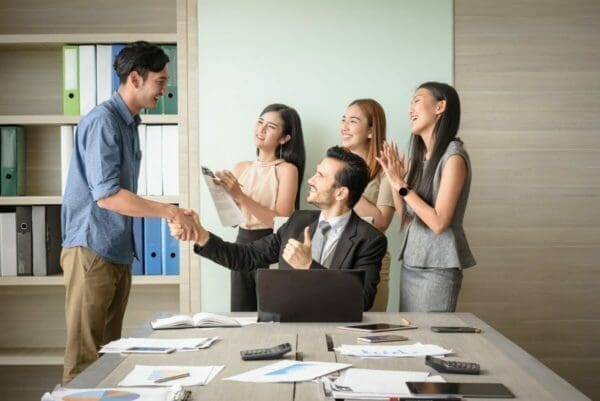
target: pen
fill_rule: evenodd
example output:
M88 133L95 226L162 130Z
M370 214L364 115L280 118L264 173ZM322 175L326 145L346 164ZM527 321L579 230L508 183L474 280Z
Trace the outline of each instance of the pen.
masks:
M186 377L190 376L190 373L188 372L184 372L186 373L176 374L178 375L169 376L161 378L155 380L154 383L161 383L169 381Z
M438 401L442 400L447 401L463 401L463 397L457 397L452 396L448 397L441 398L437 397L435 398L427 397L412 397L408 398L400 397L391 397L390 396L389 401Z

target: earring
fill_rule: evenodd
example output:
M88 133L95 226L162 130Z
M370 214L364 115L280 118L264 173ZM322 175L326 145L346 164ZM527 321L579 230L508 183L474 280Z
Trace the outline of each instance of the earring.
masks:
M283 145L280 145L279 154L279 159L282 159L282 149Z

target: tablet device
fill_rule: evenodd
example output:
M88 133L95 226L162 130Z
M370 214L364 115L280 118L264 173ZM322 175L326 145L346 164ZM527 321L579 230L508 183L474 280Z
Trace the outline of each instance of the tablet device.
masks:
M406 382L407 386L411 393L421 395L460 395L469 398L515 398L514 394L505 386L500 383L464 383L448 382L444 383L432 382Z
M340 329L371 333L378 332L390 331L410 329L415 329L418 327L409 324L411 323L405 320L406 324L400 324L378 323L361 324L355 325L339 326L338 328Z
M388 342L403 341L408 340L408 337L396 335L375 335L373 336L369 336L359 337L358 336L357 341L361 342L372 343Z

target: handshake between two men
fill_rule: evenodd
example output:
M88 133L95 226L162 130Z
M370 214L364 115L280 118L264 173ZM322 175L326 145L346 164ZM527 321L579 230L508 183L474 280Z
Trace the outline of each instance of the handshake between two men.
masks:
M282 254L283 259L295 269L309 269L312 261L312 243L310 233L310 227L306 226L304 230L304 238L302 242L293 238L289 238ZM194 230L184 230L183 226L173 221L168 221L170 230L172 236L181 241L193 241L200 247L204 247L210 237L210 233L203 227L200 221L199 216L194 210L186 209L185 214L192 217L196 226Z

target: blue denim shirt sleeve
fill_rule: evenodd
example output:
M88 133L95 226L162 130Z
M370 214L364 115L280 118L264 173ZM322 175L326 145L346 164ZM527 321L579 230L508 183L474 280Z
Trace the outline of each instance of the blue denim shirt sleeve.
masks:
M86 176L94 202L119 192L121 179L120 174L121 169L120 162L120 152L114 150L123 148L120 142L121 137L118 133L118 127L108 119L101 118L93 122L89 131L95 133L86 137L86 144L85 163L87 167L86 172Z

